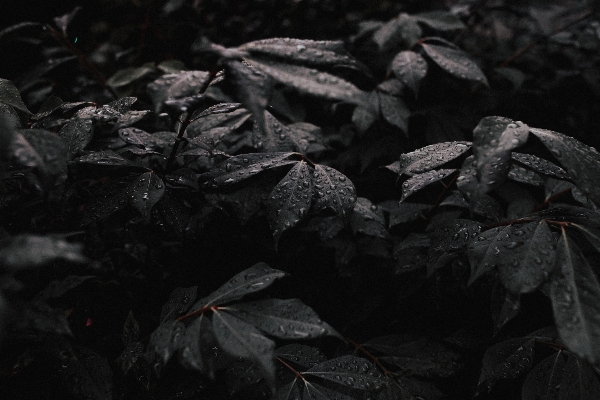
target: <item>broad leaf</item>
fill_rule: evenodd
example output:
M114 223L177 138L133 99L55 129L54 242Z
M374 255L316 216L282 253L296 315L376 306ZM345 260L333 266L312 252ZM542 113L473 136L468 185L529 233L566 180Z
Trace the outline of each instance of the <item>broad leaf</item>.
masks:
M264 110L263 119L263 129L258 122L255 122L253 128L253 143L256 148L263 152L276 152L295 151L304 153L308 146L308 142L301 137L302 131L293 130L279 122L270 112Z
M214 380L216 369L216 355L213 349L217 344L211 322L206 316L201 315L186 327L185 333L178 343L180 363L186 368L195 370L207 375Z
M236 357L240 357L258 363L269 386L274 390L275 374L275 343L261 334L258 330L251 325L228 314L228 313L215 310L212 319L214 333L221 348L228 353Z
M487 192L492 187L501 183L505 180L510 166L511 150L522 145L527 141L528 135L528 126L520 122L515 122L507 118L501 117L484 117L473 131L474 138L473 151L477 167L477 176L484 192Z
M96 166L119 167L137 167L133 163L111 150L106 150L104 151L94 152L80 157L73 160L74 163L79 164L83 164Z
M195 303L191 310L193 311L213 305L221 305L241 298L248 294L263 290L272 284L277 279L286 275L284 272L270 268L266 263L258 263L239 273L232 278L225 284L208 296Z
M385 217L382 209L373 204L371 201L365 198L359 197L354 206L353 211L350 215L350 227L355 235L358 233L374 237L385 239L391 238L387 231Z
M389 229L397 225L402 224L408 223L419 220L421 218L423 218L423 213L428 210L431 206L427 204L417 203L411 203L403 202L399 204L399 207L390 211L389 220Z
M564 370L566 357L561 350L544 359L535 366L527 376L522 389L522 400L551 399L558 399L561 388L561 380Z
M276 246L284 231L294 226L306 216L311 206L314 192L313 171L305 161L299 161L275 187L269 196L268 205L268 219L275 241Z
M316 207L322 209L329 208L344 218L354 206L356 199L355 194L356 190L352 182L344 175L340 172L330 167L317 164L314 169L314 188L317 199L316 203Z
M390 383L377 369L373 364L362 358L350 355L347 355L326 361L313 367L302 374L305 377L315 376L324 380L323 385L328 384L340 384L345 386L350 389L377 392Z
M150 217L150 213L155 204L161 199L165 191L165 186L161 178L154 172L150 171L141 175L129 185L127 193L129 197L129 204L139 211L146 221L149 221Z
M89 144L93 137L92 121L90 120L72 119L59 130L58 136L62 138L66 143L69 156L69 160L71 158L82 150Z
M26 126L30 115L32 114L27 108L23 101L19 92L13 83L9 80L0 78L0 102L10 106L19 114L21 121L22 126Z
M533 170L523 167L515 163L511 163L506 176L506 177L514 181L531 185L540 187L544 187L546 182L545 178Z
M137 97L123 97L106 104L106 107L109 107L115 110L120 113L124 114L130 111L132 105L137 101Z
M558 179L568 179L569 175L563 169L551 162L536 156L528 154L512 152L511 154L511 158L519 163L523 164L530 168L534 171L540 174L554 177Z
M406 154L402 154L399 160L385 167L400 175L405 174L410 176L429 171L442 165L460 156L471 148L471 142L464 142L459 141L455 142L447 142L430 145Z
M302 66L282 63L274 61L254 58L247 58L251 65L259 69L270 76L275 80L285 85L293 87L301 92L328 99L344 101L354 104L361 105L366 104L367 100L367 93L362 91L351 83L343 79L329 73Z
M171 99L179 99L198 94L201 89L205 87L208 82L210 74L205 71L182 71L177 73L163 75L154 81L148 84L146 89L150 96L154 105L155 112L161 112L164 106L165 101Z
M474 81L489 86L487 78L476 63L470 59L466 53L459 49L428 43L420 43L427 56L433 60L437 65L445 71L458 78Z
M127 189L132 180L128 177L124 177L116 180L111 181L97 189L85 205L83 217L81 223L82 226L105 218L116 212L125 208L128 203Z
M430 234L431 244L429 249L428 276L437 269L443 266L452 259L453 255L459 252L464 251L469 244L471 240L478 236L481 230L482 225L475 221L462 219L456 221L447 223L437 228Z
M225 133L233 131L241 127L248 119L251 115L250 111L242 106L238 103L221 103L207 109L192 118L193 120L187 128L186 133L188 137L193 138L201 135L212 138L216 140L220 139Z
M542 142L566 169L570 177L587 196L597 204L600 204L600 155L597 150L584 144L573 138L560 133L538 128L530 128L530 132L539 138Z
M408 132L408 119L410 116L410 112L407 106L401 98L393 96L383 93L379 93L380 105L380 111L383 118L389 123L399 128L406 133Z
M374 32L372 39L377 45L380 51L383 52L391 51L403 47L410 47L421 37L422 33L421 28L413 17L406 13L400 13L397 17L390 20Z
M414 175L402 184L402 196L400 202L403 202L406 198L427 186L433 183L441 180L445 178L458 170L454 169L441 169L439 170L434 170Z
M160 320L163 324L167 319L172 320L189 310L196 298L197 290L197 286L187 288L179 287L172 292L169 299L163 306L161 311Z
M155 67L154 69L153 63L147 63L140 67L130 67L124 68L119 70L115 73L107 80L106 84L114 88L120 88L128 85L140 80L145 77L146 77L155 72Z
M294 343L295 344L286 345L281 347L276 350L277 357L283 359L287 362L291 362L304 368L309 369L327 360L327 358L318 348Z
M152 334L149 341L148 348L150 351L158 357L159 364L154 367L162 368L177 351L179 344L183 337L186 328L182 322L176 321L170 321L160 325Z
M232 185L257 174L264 170L298 163L298 160L290 160L290 158L298 153L286 152L284 153L252 153L231 157L214 169L201 175L199 179L204 182L202 187L217 188L226 185Z
M391 62L391 69L397 78L405 84L416 94L418 93L421 81L426 76L428 69L428 65L425 59L419 54L409 50L398 53Z
M310 308L297 299L282 300L276 299L263 300L238 304L226 307L226 310L233 315L251 324L263 332L271 336L286 339L306 339L329 335L341 337L334 329L320 319L316 313Z
M556 261L556 268L550 287L550 297L552 302L556 324L562 340L572 352L594 364L600 362L600 315L600 284L592 268L577 245L564 232L558 246Z

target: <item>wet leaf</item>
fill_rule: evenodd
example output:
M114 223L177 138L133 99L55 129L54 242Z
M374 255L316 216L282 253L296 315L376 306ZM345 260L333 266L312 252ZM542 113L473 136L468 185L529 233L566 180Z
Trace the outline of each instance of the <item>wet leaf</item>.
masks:
M372 39L377 45L380 52L392 51L401 47L409 48L422 36L422 31L416 20L410 15L405 13L401 13L395 18L390 20L374 32Z
M284 272L270 268L266 263L258 263L239 273L232 278L225 284L208 296L200 300L193 305L191 312L213 305L219 305L240 299L248 294L263 290L270 286L275 280L286 275Z
M166 176L165 177L166 183L175 188L179 188L197 191L199 190L196 174L195 175L194 171L188 168L181 168Z
M474 199L480 195L480 186L477 177L477 171L475 157L472 155L465 159L462 166L461 165L460 173L456 180L456 184L459 191L463 194L469 199Z
M548 225L543 221L509 225L493 236L489 236L486 241L488 247L483 258L480 263L498 268L502 282L508 291L514 294L528 293L533 291L548 279L554 268L556 253L556 244ZM483 246L482 241L478 241L477 246ZM478 270L484 270L480 267L474 267Z
M430 234L431 244L429 250L428 275L444 265L452 259L447 257L465 250L469 244L480 232L482 227L481 224L475 221L463 219L459 219L455 221L446 223L436 229Z
M565 356L561 350L544 359L535 366L527 376L523 385L522 392L522 400L551 399L558 399L560 391L562 377L565 365Z
M353 211L350 215L350 227L355 235L358 233L374 237L385 239L389 239L390 237L385 225L386 223L384 214L382 209L375 205L369 200L360 196L354 206Z
M351 389L375 392L380 390L389 383L385 377L377 369L373 364L362 358L350 355L346 355L320 363L302 374L304 377L309 378L312 376L320 378L324 380L323 385L332 383L342 385Z
M402 51L397 54L392 61L391 65L391 69L394 73L396 77L411 89L415 95L418 93L421 81L426 75L428 70L428 65L425 59L419 54L409 50L405 51Z
M569 349L577 355L593 364L600 362L600 349L597 345L600 339L600 285L592 267L576 244L564 233L559 241L556 259L556 270L552 277L550 288L550 298L552 302L556 324L561 338Z
M286 339L306 339L318 337L326 335L341 337L331 326L321 320L315 312L310 308L297 299L282 300L276 299L263 300L238 304L227 307L227 312L249 323L270 336Z
M291 129L280 122L268 111L264 111L264 116L263 120L264 126L264 131L260 126L259 122L255 122L253 128L253 143L256 148L263 152L276 152L295 151L303 153L308 147L308 142L297 133L303 133Z
M241 107L240 103L222 103L209 108L196 116L187 128L186 133L191 139L201 135L217 140L227 132L234 131L243 125L251 115L249 110Z
M597 150L584 144L573 138L560 133L538 128L530 128L530 132L539 138L542 142L565 168L571 178L584 193L593 201L597 204L600 204L600 170L598 166L600 162L600 155Z
M521 166L515 163L512 163L509 168L507 175L507 178L517 182L533 185L533 186L544 187L546 182L545 178L534 171L527 168Z
M399 175L406 174L410 176L429 171L442 165L458 157L470 149L472 142L464 142L459 141L455 142L449 142L439 143L427 146L409 153L402 154L399 160L385 167Z
M83 164L96 166L119 167L130 167L135 166L133 163L111 150L106 150L104 151L94 152L80 157L73 160L74 163L79 164Z
M106 218L115 212L124 209L128 203L127 189L131 182L131 178L126 177L111 181L97 189L93 194L88 203L85 204L84 213L81 224L83 226L102 219Z
M58 136L64 140L67 146L68 154L68 158L70 159L81 151L89 144L93 137L92 121L90 120L73 119L63 126L58 133Z
M275 241L276 246L284 231L294 226L303 219L307 215L312 203L314 183L313 180L313 171L305 161L300 161L294 166L282 180L278 183L270 194L267 206L268 210L268 219Z
M426 55L445 71L458 78L477 82L490 86L485 75L476 63L470 59L466 53L459 49L428 43L420 43Z
M521 122L515 122L510 119L502 117L484 117L473 131L474 138L473 151L477 167L477 177L483 192L489 191L492 187L501 183L505 180L510 167L511 151L516 148L523 145L527 140L529 127Z
M28 120L32 113L29 111L23 101L19 92L13 83L9 80L0 78L0 102L10 106L16 111L20 118L22 126L27 126Z
M181 197L173 195L171 191L166 191L162 198L157 204L156 206L160 215L167 226L171 227L177 236L182 237L185 233L187 227L190 220L190 212L189 208Z
M562 374L560 385L559 399L594 399L600 397L600 382L597 374L591 366L583 360L571 355L568 358Z
M165 186L161 178L154 172L150 171L141 175L129 185L127 192L129 198L129 202L135 209L139 211L146 221L150 221L150 213L155 204L161 199L165 191Z
M316 208L321 209L329 208L341 217L345 217L354 206L356 199L355 194L356 190L352 182L344 175L340 172L330 167L317 164L315 165L314 180L314 186L316 197Z
M56 260L63 260L78 263L84 263L88 261L83 252L83 245L80 243L70 243L58 237L46 236L27 234L22 234L12 238L5 246L0 249L0 264L4 269L11 270L19 270L29 268L35 268L46 264Z
M167 303L162 308L160 318L161 323L165 323L168 320L173 320L190 309L196 298L197 290L197 286L187 288L179 287L172 292Z
M117 359L116 362L120 366L123 373L125 375L132 369L142 355L144 351L144 345L139 342L134 342L125 346L125 349Z
M286 345L281 347L276 350L277 357L283 359L287 362L291 362L304 368L309 369L320 363L325 362L327 358L318 348L295 343L294 344Z
M379 93L380 105L380 110L383 117L387 122L401 129L406 134L408 131L408 119L410 116L410 111L402 99L398 97L388 95L384 93Z
M123 97L106 104L106 107L109 107L115 110L120 113L124 114L130 111L132 105L137 101L137 97Z
M397 225L403 224L419 220L421 218L423 218L423 213L429 209L430 205L426 204L402 202L397 209L390 211L389 222L389 229Z
M462 30L466 28L465 24L454 14L448 11L442 10L435 10L414 14L413 16L416 20L438 31L447 32Z
M213 329L219 345L228 353L236 357L240 357L258 363L269 386L274 390L275 374L275 345L273 341L265 337L255 328L251 325L228 314L228 313L215 310L213 314Z
M354 104L363 105L367 103L367 93L359 89L351 83L343 79L329 73L302 66L282 63L270 60L266 60L254 58L249 58L248 61L254 66L273 78L274 80L283 84L294 88L301 92L328 99L344 101Z
M266 75L259 70L252 67L252 66L237 60L227 60L225 63L225 68L228 75L232 77L231 81L236 88L236 92L241 102L251 111L257 126L260 131L267 130L265 118L265 109L270 100L273 84L270 76Z
M498 314L493 313L494 325L494 336L496 336L503 326L504 326L511 320L519 314L521 307L520 295L515 295L503 290L500 291L504 294L502 305L500 309ZM494 296L495 292L491 295Z
M179 346L179 342L183 339L185 330L186 329L183 323L178 321L170 321L160 325L151 335L148 345L148 350L157 356L159 364L157 368L162 368L171 358L176 353ZM156 372L160 373L160 370Z
M204 181L203 187L216 188L227 185L232 185L257 174L264 170L298 163L298 160L289 160L297 153L289 152L283 153L253 153L236 156L229 158L211 171L203 174L199 177L199 181Z
M402 184L402 197L400 201L401 203L408 197L413 194L422 189L426 186L435 182L442 180L456 171L456 169L441 169L439 170L434 170L426 172L419 174L415 174Z
M537 173L545 175L554 177L558 179L568 179L569 175L563 169L551 162L541 158L533 155L513 152L511 154L511 158L519 163L524 165L530 168Z
M198 94L202 88L204 88L208 82L210 75L207 71L181 71L181 72L162 75L162 76L147 85L146 89L152 100L155 112L161 112L164 107L164 101L171 99L179 99ZM179 110L183 112L188 110Z

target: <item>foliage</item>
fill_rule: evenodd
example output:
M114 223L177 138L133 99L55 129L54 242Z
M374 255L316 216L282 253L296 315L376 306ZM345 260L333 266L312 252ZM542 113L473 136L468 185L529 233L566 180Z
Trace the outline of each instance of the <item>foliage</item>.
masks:
M48 23L23 22L0 31L0 46L10 49L22 42L35 47L41 60L32 61L32 69L0 78L0 398L142 398L287 399L598 398L600 391L600 286L598 264L600 249L600 155L587 139L536 127L543 118L510 108L500 100L542 91L547 82L535 76L529 64L507 67L532 51L550 57L558 40L565 49L565 60L597 62L595 54L578 54L574 49L600 47L599 16L590 4L558 14L569 22L560 28L540 26L547 37L511 55L497 49L474 55L472 40L484 40L476 21L496 6L467 2L449 9L402 9L386 21L362 19L347 41L281 37L223 41L199 29L184 51L194 57L145 59L142 43L128 53L111 41L88 49L76 46L77 22L85 8L78 7ZM198 2L165 1L162 8L144 10L169 26L185 20L186 11L203 14ZM598 78L583 66L580 72L594 89ZM527 10L540 22L539 9L532 3ZM596 28L595 40L584 33Z

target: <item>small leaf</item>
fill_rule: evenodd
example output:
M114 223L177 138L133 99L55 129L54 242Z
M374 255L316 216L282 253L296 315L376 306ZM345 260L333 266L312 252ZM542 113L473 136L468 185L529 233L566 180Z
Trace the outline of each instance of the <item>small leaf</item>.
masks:
M513 152L511 154L511 158L519 163L523 164L530 168L537 173L557 178L558 179L568 179L569 175L563 169L551 162L541 158L533 155Z
M270 336L286 339L306 339L318 337L326 335L341 337L331 326L321 320L315 312L310 308L297 299L282 300L276 299L268 299L258 301L243 303L227 307L227 312L249 323Z
M556 271L552 278L552 282L550 286L550 298L552 302L556 324L561 337L570 351L594 364L600 362L600 349L597 345L600 339L600 284L592 268L577 245L564 233L559 242L556 259Z
M434 170L419 174L414 175L402 184L402 197L400 202L402 202L408 197L414 193L422 189L426 186L432 183L442 180L456 171L456 169L442 169L438 170Z
M191 312L213 305L221 305L241 298L248 294L263 290L270 286L277 279L286 275L284 272L270 268L266 263L258 263L239 273L232 278L225 284L208 296L200 300L193 305Z
M456 77L481 83L488 87L489 85L486 77L477 64L471 60L466 53L459 49L438 45L426 43L420 43L426 54L441 68L445 71Z
M252 153L231 157L219 165L219 167L201 175L199 179L204 182L202 187L216 188L227 185L232 185L257 174L265 170L298 163L298 160L290 160L289 158L298 153L288 152L283 153Z
M332 210L341 217L345 217L354 206L357 199L355 195L356 190L353 184L345 175L331 167L315 164L314 181L315 194L317 195L316 206L319 209L323 209L328 208Z
M328 99L344 101L354 104L363 105L367 103L367 93L359 89L351 83L334 75L314 69L302 66L282 63L274 61L254 58L249 58L248 61L254 66L270 76L275 80L285 85L295 88L301 92Z
M4 269L13 270L18 270L38 267L56 260L63 260L78 263L84 263L88 261L83 254L83 245L79 243L70 243L57 237L26 234L21 234L11 239L8 244L0 249L0 264Z
M183 314L190 309L196 298L197 290L197 286L187 288L179 287L172 292L168 301L162 308L160 318L160 323L165 323L167 319L172 320Z
M419 54L408 50L406 51L402 51L397 54L392 61L391 68L397 78L405 84L416 94L418 93L421 81L426 76L428 69L428 65L425 59Z
M82 8L81 6L77 6L70 12L59 17L55 17L53 20L56 25L65 36L67 36L67 28L74 18Z
M294 226L306 216L311 206L313 195L313 171L305 161L299 161L275 187L269 197L268 206L268 218L270 226L272 230L276 245L284 231Z
M462 30L466 28L465 24L454 14L450 12L442 10L435 10L414 14L413 16L416 20L438 31L447 32Z
M129 203L140 212L146 221L149 221L150 217L150 213L155 204L161 199L165 191L165 186L161 178L154 172L150 171L141 175L129 185L127 193L129 197Z
M236 357L241 357L258 363L269 386L274 390L275 374L275 345L273 341L265 337L253 326L234 317L225 312L215 310L213 314L213 327L215 335L220 346L228 353Z
M198 94L202 88L204 88L209 80L210 74L205 71L181 71L181 72L162 75L162 76L147 85L146 89L151 98L154 105L154 109L157 113L161 112L164 106L164 102L170 99L179 99Z
M542 142L566 169L570 177L584 193L593 201L597 204L600 204L600 169L598 166L600 162L600 155L597 150L584 144L573 138L560 133L538 128L530 128L530 132L539 138Z
M410 116L410 111L402 99L398 97L388 95L384 93L379 93L380 103L380 110L383 117L387 122L401 129L406 135L408 131L408 119Z
M429 171L442 165L458 157L470 149L472 144L471 142L455 141L457 142L447 142L430 145L406 154L402 154L399 160L385 167L399 175L406 174L410 176Z
M473 131L474 138L473 149L477 167L477 177L483 191L486 192L492 187L501 183L505 180L510 166L511 150L522 145L527 141L528 135L529 127L521 122L515 122L507 118L501 117L484 117Z
M375 31L372 37L373 41L377 44L380 52L392 51L401 47L410 47L422 36L422 30L414 18L410 15L406 13L400 13L397 17L392 19Z
M58 136L62 138L66 143L69 156L69 160L71 158L85 148L91 141L93 137L92 121L90 120L73 119L63 126L58 133Z

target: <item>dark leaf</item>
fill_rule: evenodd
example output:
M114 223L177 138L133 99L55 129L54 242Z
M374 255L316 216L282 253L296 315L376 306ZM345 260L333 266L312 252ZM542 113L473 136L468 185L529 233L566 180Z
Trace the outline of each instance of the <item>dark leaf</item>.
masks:
M398 208L390 211L389 222L389 229L397 225L411 222L416 221L423 217L423 213L431 207L427 204L401 202Z
M179 343L179 358L182 365L186 368L193 369L205 374L214 379L215 372L216 356L213 348L217 343L210 321L206 316L202 315L195 319L191 324L187 326L185 333Z
M90 120L73 119L63 126L58 133L58 136L64 140L67 146L68 154L69 159L80 152L82 150L89 144L93 137L92 121Z
M456 77L481 83L488 87L489 85L486 77L477 64L471 60L466 53L459 49L428 43L420 43L428 57L432 59L437 65L445 71Z
M73 160L74 163L80 164L84 164L97 166L118 167L133 167L136 165L111 150L106 150L104 151L94 152L80 157Z
M593 148L588 146L573 138L560 133L538 128L530 128L530 132L539 138L542 142L566 169L570 177L584 193L593 201L597 204L600 204L600 170L598 166L600 162L600 154Z
M217 140L227 132L234 131L243 125L252 114L245 108L241 108L239 103L222 103L207 109L194 118L186 130L188 137L194 138L201 135Z
M385 52L394 50L403 47L409 48L421 37L422 31L415 19L410 14L402 13L395 18L389 21L375 31L372 37L373 41L377 44L380 52Z
M353 124L357 127L358 131L362 133L366 132L369 127L376 121L379 119L380 111L379 93L373 91L368 94L368 105L357 106L354 110L352 116L352 120Z
M426 186L432 183L442 180L456 171L456 169L442 169L438 170L434 170L414 175L402 184L402 197L400 201L401 203L409 196L424 188Z
M482 226L478 222L470 220L460 219L455 221L446 223L436 229L430 234L431 246L429 250L428 275L439 268L443 266L450 260L448 257L461 251L464 251L471 241L480 234Z
M115 110L120 113L124 114L130 111L132 105L137 101L137 97L125 97L118 99L106 104L106 107L109 107Z
M266 263L258 263L239 273L232 278L225 284L208 296L196 302L192 308L191 312L213 305L219 305L240 299L248 294L263 290L270 286L275 280L286 275L284 272L270 268Z
M315 184L313 182L313 171L305 161L299 161L275 187L269 197L268 206L268 219L275 241L276 246L284 231L294 226L306 216L311 206Z
M130 310L124 324L123 331L121 337L122 341L125 346L135 343L139 339L140 329L139 325L133 314L134 313Z
M173 320L188 311L196 299L197 291L197 286L187 288L179 287L172 292L168 301L162 308L159 322L164 323L168 320Z
M533 170L523 167L513 162L510 166L507 174L507 178L517 182L533 185L533 186L544 187L546 182L546 179Z
M556 269L550 287L550 297L552 302L556 324L562 340L573 353L593 364L600 362L600 349L597 345L600 339L600 285L592 267L574 242L564 233L559 242L556 258Z
M252 302L242 303L227 307L227 312L251 324L268 335L285 339L306 339L318 337L326 335L341 337L334 329L320 319L316 313L310 308L297 299L282 300L276 299L269 299Z
M356 190L352 182L344 175L340 172L330 167L317 164L315 165L314 180L314 186L316 197L316 207L320 209L328 208L332 210L342 217L345 217L354 206L356 199L355 194Z
M230 397L238 393L242 393L248 396L253 386L260 382L264 378L261 371L257 364L251 361L237 361L228 366L225 374L227 382L226 381L227 392Z
M181 72L163 75L159 78L148 84L146 89L151 98L154 105L154 109L157 113L162 111L164 102L170 99L179 99L194 95L199 94L200 90L205 87L209 80L210 74L205 71L181 71ZM182 112L187 110L181 110Z
M523 164L540 174L554 177L558 179L568 179L569 176L563 169L551 162L533 155L513 152L511 154L511 158L519 163Z
M380 110L383 117L387 122L401 129L406 135L408 131L408 119L410 116L410 112L407 106L401 98L393 96L383 93L379 93L380 105Z
M51 178L51 182L55 184L65 180L67 172L67 147L64 141L55 134L48 131L36 129L28 129L19 131L23 137L39 155L39 157L43 162L43 173ZM14 154L19 158L19 154Z
M196 174L191 169L187 168L181 168L166 176L165 177L167 184L175 188L180 188L191 189L195 191L199 190Z
M559 386L560 388L559 399L597 399L600 395L600 382L596 371L585 361L571 355L567 360L563 372Z
M162 368L176 352L179 346L179 342L183 339L185 330L186 329L183 323L178 321L170 321L160 325L152 334L149 341L148 348L149 351L156 355L158 363L154 368ZM159 369L156 373L160 373Z
M496 222L500 220L502 213L502 209L501 205L498 200L493 197L486 194L483 194L474 199L471 204L470 208L473 213L484 217L489 220Z
M121 355L117 358L116 363L121 366L121 370L125 376L134 366L142 355L144 351L144 345L139 342L134 342L127 345Z
M47 333L59 335L72 335L70 327L65 315L64 310L52 308L43 302L29 302L21 307L15 307L15 312L18 312L19 318L13 321L11 325L11 330L16 333L23 333L27 334L36 333Z
M463 194L469 199L474 199L480 195L480 187L479 183L477 179L477 165L473 154L465 159L462 166L461 165L460 173L456 180L456 184L459 191Z
M0 263L5 269L12 270L18 270L28 268L35 268L56 260L63 260L78 263L84 263L88 261L83 254L83 246L79 243L70 243L58 237L34 235L30 234L23 234L13 237L8 244L0 249Z
M71 357L63 361L61 369L58 373L62 384L71 398L77 398L95 400L109 400L113 398L112 392L113 388L113 374L108 362L105 358L94 352L84 347L75 347Z
M561 350L544 359L535 366L527 376L523 385L522 392L522 399L527 400L548 399L546 400L558 399L561 388L561 380L565 365L565 356Z
M261 129L259 122L255 122L253 128L253 140L254 146L262 152L278 152L295 151L303 153L308 147L308 142L301 136L298 133L302 134L302 131L293 130L279 122L270 112L264 110L263 121L264 129Z
M521 122L515 122L510 119L502 117L484 117L473 131L474 138L473 151L477 167L477 177L485 193L493 186L502 183L506 178L510 166L511 150L524 144L527 140L529 127Z
M352 389L372 392L376 392L389 384L388 380L381 374L373 364L362 358L350 355L346 355L320 363L302 374L305 377L314 376L325 380L327 384L340 384ZM324 397L329 399L329 396Z
M514 295L509 292L501 291L506 293L504 293L504 301L502 302L502 306L498 314L493 316L495 322L494 331L495 336L499 332L502 327L515 317L517 316L521 309L520 295Z
M102 186L94 192L89 202L85 205L84 214L81 225L85 225L103 219L120 210L125 208L128 204L127 187L131 184L131 179L127 177L111 181Z
M129 204L139 211L146 221L149 221L150 217L150 213L155 204L163 197L165 190L164 184L161 178L154 172L150 171L141 175L129 185L127 192L129 199Z
M485 257L488 256L488 252L494 243L495 240L500 234L505 227L494 227L496 228L489 229L479 233L468 245L467 252L471 269L471 275L468 284L471 284L480 277L493 270L494 265L482 262Z
M138 111L132 110L118 116L117 121L116 119L113 129L114 132L120 128L129 127L145 119L150 119L148 118L152 115L152 111L148 110L144 110Z
M447 32L462 30L466 28L465 24L454 14L450 12L442 10L435 10L412 15L416 20L438 31Z
M107 80L106 84L114 88L119 88L123 87L140 80L146 77L155 72L154 64L144 64L144 65L140 67L130 67L124 68L118 71L114 74Z
M252 153L231 157L219 165L219 167L201 175L199 179L204 182L202 187L215 189L219 187L236 183L255 175L264 170L297 163L299 161L288 159L298 153L288 152L285 153Z
M183 236L190 220L190 212L189 208L181 198L172 194L168 191L166 191L161 200L156 206L164 222L173 229L178 236Z
M350 215L350 226L354 234L358 233L374 237L385 239L389 239L390 236L387 231L385 217L382 209L373 204L371 201L365 198L359 197L354 206L353 211Z
M236 92L240 99L239 100L251 111L259 131L266 131L267 128L265 118L265 109L271 99L272 83L271 78L263 73L258 69L256 69L251 66L236 60L226 60L225 65L226 73L233 78L232 82L235 86L237 90Z
M258 363L269 386L274 390L275 374L275 345L273 341L265 337L253 326L234 317L225 312L215 310L213 314L213 327L215 335L219 344L225 351L233 356L243 358Z
M21 121L21 126L27 126L28 119L32 113L28 110L21 97L19 92L13 83L9 80L0 78L0 102L10 106L19 114Z
M327 360L327 357L317 348L300 344L294 344L286 345L281 347L276 350L277 357L283 359L287 362L292 362L306 369L309 369Z
M362 91L351 83L343 79L329 73L302 66L282 63L274 61L254 58L247 59L252 65L268 75L278 82L296 89L301 92L328 99L344 101L354 104L363 105L367 103L367 93Z
M421 81L427 75L428 65L424 58L420 54L407 50L398 53L394 58L391 64L391 69L394 73L396 77L411 89L416 94L418 93Z
M402 154L399 160L385 167L400 175L405 174L410 176L429 171L446 163L460 156L471 148L471 142L447 142L430 145L406 154Z

